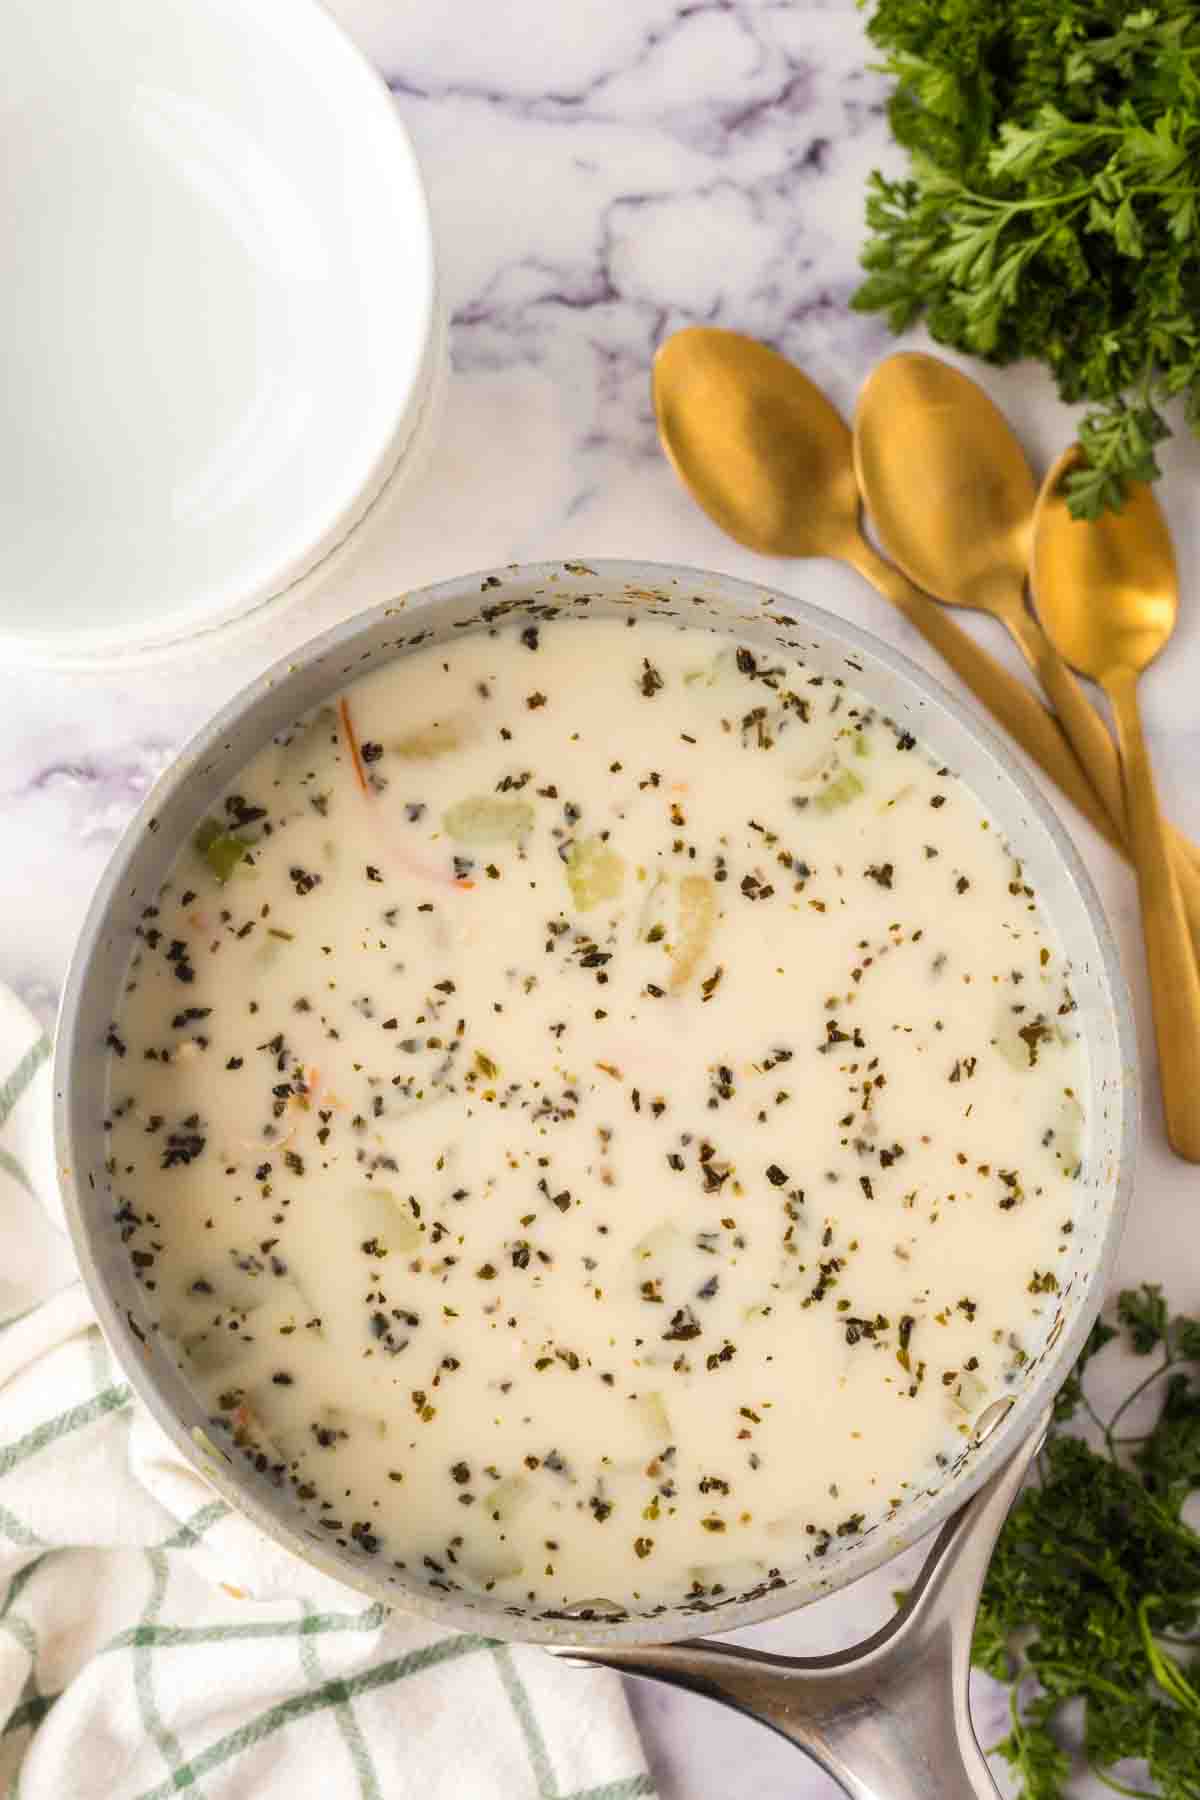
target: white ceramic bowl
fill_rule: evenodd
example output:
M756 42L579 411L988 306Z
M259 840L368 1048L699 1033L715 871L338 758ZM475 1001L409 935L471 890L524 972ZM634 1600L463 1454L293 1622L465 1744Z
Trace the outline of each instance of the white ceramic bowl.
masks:
M94 668L129 663L218 628L291 587L343 542L427 424L439 356L433 251L425 197L411 148L383 82L313 0L4 0L0 27L0 660Z

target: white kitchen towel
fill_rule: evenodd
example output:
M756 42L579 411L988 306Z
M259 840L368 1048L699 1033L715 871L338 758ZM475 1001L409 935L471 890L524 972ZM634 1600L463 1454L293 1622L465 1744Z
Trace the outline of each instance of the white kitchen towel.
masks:
M540 1652L446 1631L365 1600L277 1548L218 1498L138 1404L98 1329L61 1228L50 1131L49 1045L24 1007L0 987L0 1791L10 1800L161 1800L180 1792L205 1800L407 1800L631 1800L654 1792L618 1680L604 1671L573 1671Z

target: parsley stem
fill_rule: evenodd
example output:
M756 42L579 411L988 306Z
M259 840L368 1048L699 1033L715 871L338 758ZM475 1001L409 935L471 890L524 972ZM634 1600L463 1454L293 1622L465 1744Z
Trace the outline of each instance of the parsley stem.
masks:
M1087 1394L1081 1390L1079 1396L1080 1401L1086 1413L1101 1434L1107 1439L1109 1429L1097 1413Z
M1046 195L1031 200L1009 201L997 196L990 196L960 185L961 193L977 205L996 211L1004 211L1011 216L1057 206L1065 207L1090 198L1096 191L1091 183L1065 192ZM1145 183L1141 185L1121 188L1121 198L1126 199L1148 194L1160 195L1163 191L1161 184ZM1200 192L1194 184L1172 184L1171 195Z
M1128 1702L1128 1692L1089 1669L1082 1673L1074 1667L1051 1661L1042 1661L1038 1663L1037 1677L1042 1680L1043 1672L1057 1675L1076 1693L1083 1691L1104 1693L1123 1704Z
M1160 1688L1177 1704L1192 1714L1200 1716L1200 1695L1187 1678L1176 1660L1163 1650L1156 1641L1149 1622L1149 1611L1156 1602L1156 1596L1146 1596L1137 1607L1137 1618L1145 1653L1155 1680Z
M1091 1771L1100 1781L1112 1791L1119 1794L1132 1797L1132 1800L1157 1800L1156 1795L1150 1790L1145 1790L1123 1784L1093 1765Z
M969 199L979 205L993 210L1006 212L1011 216L1045 208L1049 206L1063 206L1088 198L1094 190L1089 184L1064 193L1057 193L1026 201L1008 201L998 197L986 195L961 185L960 191Z
M1106 1444L1113 1461L1117 1461L1114 1431L1116 1424L1134 1401L1152 1384L1172 1368L1175 1359L1166 1353L1162 1362L1137 1384L1124 1399L1110 1417L1107 1426L1103 1427Z

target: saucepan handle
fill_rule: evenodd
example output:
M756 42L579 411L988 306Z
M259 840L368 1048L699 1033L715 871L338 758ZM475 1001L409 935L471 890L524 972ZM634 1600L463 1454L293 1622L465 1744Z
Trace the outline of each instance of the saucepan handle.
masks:
M827 1770L853 1800L997 1800L998 1792L972 1730L968 1700L970 1649L979 1595L998 1533L1044 1436L1049 1415L1041 1418L1019 1451L942 1528L903 1607L881 1631L854 1647L825 1657L791 1659L706 1640L651 1646L556 1646L555 1653L572 1661L606 1666L700 1694L763 1722L796 1745Z

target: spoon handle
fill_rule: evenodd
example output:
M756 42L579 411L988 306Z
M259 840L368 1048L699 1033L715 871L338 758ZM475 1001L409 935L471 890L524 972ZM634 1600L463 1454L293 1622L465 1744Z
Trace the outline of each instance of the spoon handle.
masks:
M847 542L843 556L875 589L892 602L986 708L1109 843L1120 850L1123 845L1056 720L1023 683L1004 668L951 619L946 612L876 552L866 540L857 535Z
M1047 695L1064 730L1116 829L1128 845L1129 841L1120 757L1106 726L1074 674L1052 646L1039 622L1025 608L1022 596L1015 592L1000 614ZM1200 869L1196 864L1197 848L1169 823L1164 823L1168 848L1194 944L1200 947Z
M1200 1162L1200 978L1188 938L1184 910L1170 859L1137 701L1137 672L1130 667L1111 670L1102 682L1113 706L1121 757L1130 843L1138 879L1144 939L1151 991L1167 1137L1176 1153L1190 1162Z

